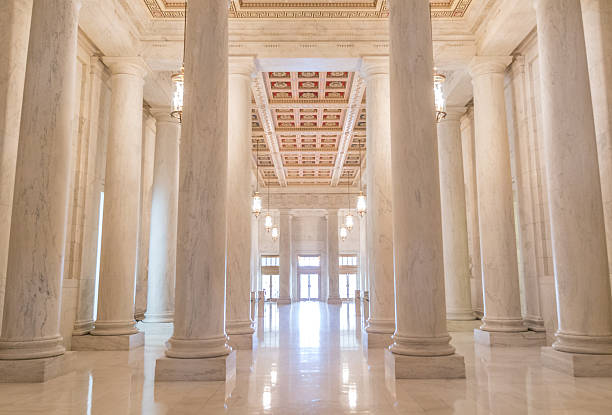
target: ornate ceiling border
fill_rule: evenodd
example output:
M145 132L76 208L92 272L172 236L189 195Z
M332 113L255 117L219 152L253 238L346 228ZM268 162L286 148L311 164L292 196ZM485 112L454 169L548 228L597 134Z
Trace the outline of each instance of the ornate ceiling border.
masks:
M230 18L239 19L250 19L254 18L265 19L302 19L325 18L355 19L388 18L389 14L388 0L374 0L370 4L366 3L345 2L333 4L325 3L294 3L290 4L279 2L264 2L252 4L236 4L239 0L231 0L229 14ZM185 2L168 0L143 0L154 19L175 19L184 18ZM460 18L464 16L472 0L447 0L431 2L431 18ZM377 2L380 1L380 8Z

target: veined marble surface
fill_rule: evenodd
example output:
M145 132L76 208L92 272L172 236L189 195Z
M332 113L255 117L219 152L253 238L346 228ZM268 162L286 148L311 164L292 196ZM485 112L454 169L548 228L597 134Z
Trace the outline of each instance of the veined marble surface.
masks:
M173 325L166 323L139 324L146 332L146 347L129 352L77 352L77 371L42 384L0 384L0 414L207 414L335 414L348 413L388 415L392 414L539 415L591 415L612 413L612 379L576 378L541 367L539 348L513 348L493 349L473 344L472 330L478 322L454 322L449 325L457 352L465 357L467 380L400 380L385 384L383 349L369 350L367 360L360 345L360 322L352 304L328 305L322 302L302 302L279 308L266 302L264 318L258 320L257 335L260 344L255 351L238 350L237 355L237 375L234 383L212 382L154 382L154 361L163 355L163 343L171 334Z

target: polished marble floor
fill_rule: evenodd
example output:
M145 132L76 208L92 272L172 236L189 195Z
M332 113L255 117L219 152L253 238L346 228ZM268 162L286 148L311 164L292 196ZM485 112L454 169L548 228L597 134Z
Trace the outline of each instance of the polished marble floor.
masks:
M142 325L146 333L146 347L132 352L77 352L77 371L43 384L0 385L0 414L146 414L342 414L483 414L505 415L531 414L572 415L612 414L612 379L576 379L541 367L537 348L491 349L473 344L471 330L477 323L451 324L453 343L466 360L467 380L385 380L382 350L363 352L359 327L361 322L353 304L334 306L316 302L304 302L286 306L266 305L264 318L258 319L257 336L258 344L255 351L239 351L237 377L231 382L198 382L154 383L154 360L163 353L163 343L171 334L171 325Z

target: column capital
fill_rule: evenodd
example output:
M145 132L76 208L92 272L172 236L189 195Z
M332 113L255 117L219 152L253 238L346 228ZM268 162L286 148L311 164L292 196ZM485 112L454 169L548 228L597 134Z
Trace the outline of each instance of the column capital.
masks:
M363 56L360 70L360 74L366 79L372 76L381 75L389 76L389 56L383 55L385 56Z
M490 74L503 74L506 69L511 63L513 59L511 56L475 56L471 61L469 65L469 71L472 78L483 75Z
M255 56L250 55L246 56L229 56L229 65L228 69L230 75L241 75L251 77L251 76L255 70Z
M166 123L179 124L179 120L176 118L170 115L171 110L169 106L167 107L153 107L149 109L150 113L155 119L157 123L166 122Z
M450 121L460 121L461 117L466 113L467 109L466 107L460 106L450 106L446 107L446 117L440 122L442 123Z
M111 71L112 75L126 74L136 76L143 78L151 71L144 59L140 57L103 57L102 60L105 65L108 66Z

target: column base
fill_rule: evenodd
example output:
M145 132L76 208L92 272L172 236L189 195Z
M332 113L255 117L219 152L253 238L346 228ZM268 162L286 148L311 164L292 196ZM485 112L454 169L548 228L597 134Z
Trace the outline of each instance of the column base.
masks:
M42 383L58 377L73 371L76 358L76 352L66 352L62 355L48 358L15 360L0 360L0 383Z
M143 310L136 310L134 314L134 319L137 321L143 321L145 318L145 311Z
M393 333L376 333L368 332L367 328L363 330L362 337L362 344L364 349L383 348L387 348L394 343L392 338Z
M517 332L491 332L478 329L474 329L474 337L475 343L492 347L525 347L542 346L546 345L546 333L544 332L525 331Z
M467 321L474 320L476 319L476 315L470 310L466 310L464 311L451 311L447 312L446 317L447 320L454 321Z
M327 303L330 304L334 304L334 305L338 304L342 304L342 300L338 297L330 297L327 299Z
M541 360L544 367L557 371L568 374L575 377L612 377L612 355L579 354L562 352L555 350L551 347L542 347L541 352Z
M94 327L94 321L92 320L88 320L86 321L77 321L74 323L72 335L75 336L81 336L90 333L90 332Z
M231 334L227 333L228 338L227 342L230 347L235 350L252 350L256 340L255 341L253 333L247 334Z
M277 301L277 305L287 305L292 303L292 302L291 298L278 298Z
M236 352L232 351L228 355L210 358L187 359L163 357L156 360L155 373L155 381L223 381L228 380L236 375Z
M146 323L172 323L174 320L174 313L172 312L166 312L164 313L145 313L144 319L143 322Z
M137 333L128 335L111 335L107 336L99 335L72 336L72 350L81 351L125 351L143 347L145 343L145 335L142 331Z
M437 356L433 357L427 356L411 356L395 354L389 350L385 350L385 376L396 379L460 379L466 377L465 370L465 365L463 356L456 354L445 356Z
M537 318L532 318L526 317L524 320L529 330L537 332L544 332L546 331L543 319Z

